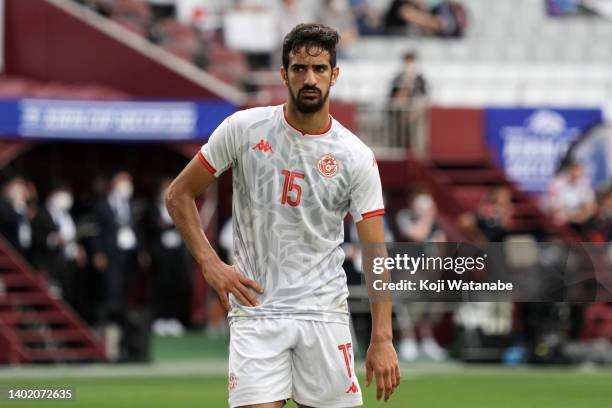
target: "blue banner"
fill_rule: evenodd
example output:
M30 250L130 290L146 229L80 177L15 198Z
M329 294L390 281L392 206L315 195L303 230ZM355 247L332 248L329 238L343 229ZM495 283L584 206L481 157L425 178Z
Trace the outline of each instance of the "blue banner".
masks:
M487 141L501 167L505 170L506 174L524 190L529 192L540 193L546 191L551 179L557 171L559 165L572 143L576 141L585 131L602 122L602 112L598 109L529 109L525 108L513 109L487 108L485 112L485 128Z
M25 99L0 101L0 137L17 137L33 139L75 140L88 141L92 140L113 141L181 141L206 140L217 126L237 108L226 102L214 100L208 101L91 101L65 100Z

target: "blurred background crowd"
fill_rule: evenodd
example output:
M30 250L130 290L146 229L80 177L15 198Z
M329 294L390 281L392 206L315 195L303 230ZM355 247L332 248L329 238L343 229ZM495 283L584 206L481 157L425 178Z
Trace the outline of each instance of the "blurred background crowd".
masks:
M374 148L381 172L386 203L387 242L585 242L609 245L612 240L612 139L609 104L612 98L611 2L604 0L302 0L35 0L31 10L16 0L5 0L6 14L30 18L30 31L7 19L6 62L0 81L2 98L101 100L159 99L190 100L210 98L228 101L237 108L282 103L287 94L278 74L281 40L296 23L317 21L335 27L343 36L339 50L340 80L331 93L333 115ZM0 163L0 235L5 253L19 252L29 263L51 298L68 304L103 342L105 359L112 361L149 361L152 336L183 336L186 332L214 338L228 335L223 309L203 281L163 205L164 192L172 178L205 140L136 140L74 138L24 139L3 130ZM489 303L398 302L393 311L399 357L406 361L491 361L515 363L612 362L612 303L560 301L533 303ZM216 190L198 202L206 232L227 262L232 262L231 181L225 174ZM30 324L15 320L16 332L41 349L63 347L50 333L57 327L42 320ZM353 222L348 219L345 230L346 276L353 289L361 284L359 253ZM369 318L361 297L352 293L353 326L363 353ZM43 27L32 22L50 10L67 18ZM0 293L11 293L11 279L0 280ZM1 307L31 310L8 299ZM19 47L34 38L42 44Z

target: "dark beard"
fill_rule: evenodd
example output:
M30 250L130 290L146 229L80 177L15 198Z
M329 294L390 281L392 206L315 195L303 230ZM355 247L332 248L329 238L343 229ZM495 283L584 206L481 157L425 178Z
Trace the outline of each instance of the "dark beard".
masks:
M318 103L310 104L304 104L299 97L299 93L304 90L311 90L314 88L303 88L299 91L297 96L293 93L290 87L288 87L290 95L294 104L299 112L306 114L314 113L320 111L323 107L329 95L329 88L324 96L318 98ZM316 90L320 96L320 92L317 88Z

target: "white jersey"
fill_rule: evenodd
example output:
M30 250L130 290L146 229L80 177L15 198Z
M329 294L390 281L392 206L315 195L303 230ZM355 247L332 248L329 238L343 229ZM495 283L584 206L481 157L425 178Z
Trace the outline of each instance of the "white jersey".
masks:
M322 134L307 135L289 125L281 105L239 111L227 118L213 133L198 155L203 164L217 177L231 166L233 171L233 219L234 255L238 270L261 285L265 292L257 295L259 306L245 307L230 295L231 309L229 315L232 319L247 317L287 317L310 320L347 323L348 317L346 276L342 268L344 253L340 246L344 240L343 220L349 211L356 223L367 217L384 214L380 177L372 151L353 134L330 116L330 124Z

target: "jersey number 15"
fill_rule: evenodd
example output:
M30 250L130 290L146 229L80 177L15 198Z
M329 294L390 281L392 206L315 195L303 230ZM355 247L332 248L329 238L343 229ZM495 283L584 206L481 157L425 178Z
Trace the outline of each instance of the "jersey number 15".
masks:
M282 190L281 204L284 205L288 204L293 207L297 207L300 203L301 200L302 190L301 186L296 183L296 179L304 179L304 174L299 172L295 172L287 170L282 170L282 174L284 178L283 191ZM290 197L288 193L295 191L294 197Z

